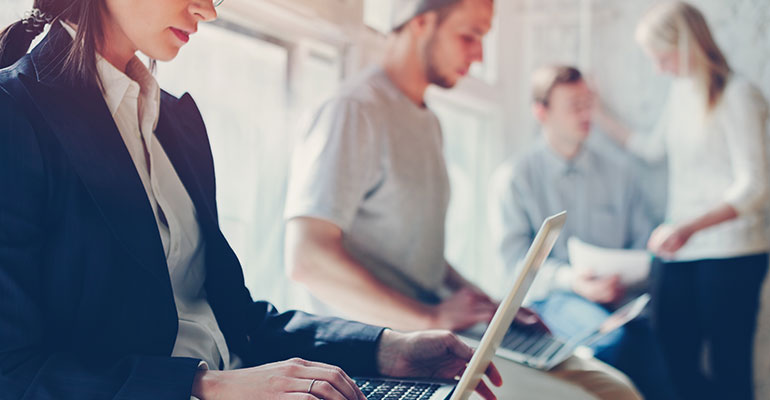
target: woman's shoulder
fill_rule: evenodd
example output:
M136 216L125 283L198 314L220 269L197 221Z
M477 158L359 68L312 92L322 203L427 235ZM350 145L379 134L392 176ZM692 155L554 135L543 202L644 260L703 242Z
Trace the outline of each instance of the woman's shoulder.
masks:
M18 119L25 114L19 111L22 108L20 100L26 94L21 84L18 70L11 67L6 69L0 70L0 119L8 120L9 119Z
M734 72L730 75L724 92L724 96L727 101L740 101L738 102L750 101L756 103L766 104L766 100L764 95L758 86L742 75Z
M13 64L7 67L0 69L0 85L4 85L14 80L18 80L20 75L35 76L35 69L32 60L31 54L27 54Z

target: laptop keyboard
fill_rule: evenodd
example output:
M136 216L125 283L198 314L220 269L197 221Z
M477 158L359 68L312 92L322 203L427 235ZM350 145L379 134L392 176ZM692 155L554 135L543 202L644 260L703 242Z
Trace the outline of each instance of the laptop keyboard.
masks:
M529 329L512 328L506 335L502 343L502 347L533 357L549 357L557 352L564 346L564 343L550 335L545 334L540 331Z
M427 400L439 389L440 385L427 383L411 382L405 382L386 380L354 379L356 383L368 400Z

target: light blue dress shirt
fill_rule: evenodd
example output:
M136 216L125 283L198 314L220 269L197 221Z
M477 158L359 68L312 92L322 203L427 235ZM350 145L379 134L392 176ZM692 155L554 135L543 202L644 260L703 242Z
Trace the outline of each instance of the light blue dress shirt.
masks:
M573 160L568 160L557 153L542 139L534 148L516 159L509 159L498 168L491 182L490 194L489 221L493 243L506 272L512 275L518 263L524 256L541 224L549 216L565 210L569 213L564 229L549 258L544 264L528 296L529 302L543 299L554 289L571 290L572 270L568 263L567 239L574 236L587 243L607 248L644 248L654 226L648 205L632 164L619 154L613 154L588 142Z

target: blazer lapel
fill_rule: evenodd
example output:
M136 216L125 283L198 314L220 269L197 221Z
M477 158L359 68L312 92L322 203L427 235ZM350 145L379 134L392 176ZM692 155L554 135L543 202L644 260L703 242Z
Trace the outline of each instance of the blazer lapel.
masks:
M22 81L46 122L60 142L71 163L116 237L125 247L129 255L135 258L137 262L171 287L165 256L156 221L144 188L130 155L98 88L77 87L68 83L61 73L62 56L71 40L68 33L61 27L54 26L46 39L33 51L32 58L37 77L22 76Z
M213 203L214 199L208 198L201 175L213 170L209 153L201 154L202 149L209 150L204 125L197 112L193 115L186 105L184 100L190 96L185 94L181 101L164 94L162 98L159 119L155 134L163 147L176 172L189 194L197 212L198 220L203 228L210 228L217 225L215 207ZM197 144L196 139L203 142Z

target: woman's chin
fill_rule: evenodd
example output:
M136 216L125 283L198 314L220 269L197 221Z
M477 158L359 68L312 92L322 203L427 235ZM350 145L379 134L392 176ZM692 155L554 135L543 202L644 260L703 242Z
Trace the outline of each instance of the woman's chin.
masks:
M143 51L141 52L151 59L163 62L171 61L176 58L181 48L177 46L168 46L167 48L161 49L153 49L153 51Z

